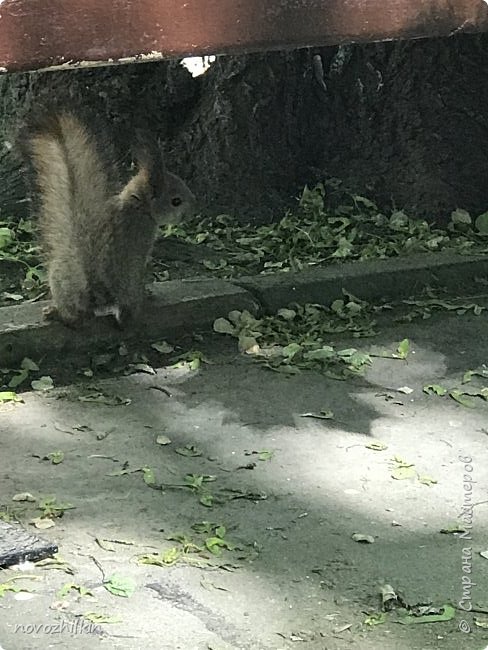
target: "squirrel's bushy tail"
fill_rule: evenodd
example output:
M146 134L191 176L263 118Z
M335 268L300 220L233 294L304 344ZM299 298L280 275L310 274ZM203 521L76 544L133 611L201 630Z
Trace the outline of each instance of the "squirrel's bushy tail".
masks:
M51 227L66 231L78 226L83 228L90 219L100 215L100 208L106 204L108 198L109 182L105 165L94 138L82 123L71 113L45 113L31 119L21 134L21 146L24 154L33 168L35 183L41 203L40 208L40 226L47 244L55 233L50 233Z
M18 141L33 173L40 238L45 255L48 279L53 305L50 317L57 317L67 324L79 323L96 309L117 307L123 319L139 312L144 294L144 273L160 224L179 223L194 203L194 196L180 178L166 171L161 150L157 142L146 132L137 133L134 149L138 170L124 186L112 146L99 128L93 129L93 120L85 120L66 110L38 111L29 119Z

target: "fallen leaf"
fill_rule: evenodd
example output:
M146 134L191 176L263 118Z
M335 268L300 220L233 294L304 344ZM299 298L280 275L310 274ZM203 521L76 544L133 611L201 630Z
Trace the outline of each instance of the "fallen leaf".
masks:
M364 620L364 624L370 626L374 626L378 625L383 624L386 622L386 614L383 612L376 612L372 614L371 614Z
M23 402L23 400L16 392L12 391L0 391L0 403L7 402Z
M158 342L151 344L151 347L157 351L162 354L168 354L174 351L174 346L165 341L163 341L158 343Z
M439 531L440 533L445 534L455 534L462 533L466 532L466 529L458 524L455 525L449 528L444 528Z
M142 469L143 475L143 479L146 484L150 486L155 485L156 482L154 472L155 471L148 467L143 467Z
M435 479L429 476L424 476L418 475L418 480L421 484L428 485L433 485L438 483L439 482Z
M90 622L97 624L109 624L120 623L123 619L119 616L111 616L104 614L93 612L90 612L83 614L83 617Z
M213 324L213 330L218 333L224 334L228 334L233 335L235 332L235 328L230 321L225 318L217 318Z
M183 456L192 457L197 457L202 456L203 452L194 445L186 445L182 447L175 448L175 453Z
M12 501L23 502L36 502L37 500L31 493L25 492L26 493L21 493L17 494L12 497Z
M427 394L435 394L439 396L443 396L447 394L447 389L440 385L436 384L431 384L423 387L423 391Z
M378 440L373 440L364 446L368 449L374 450L377 451L382 451L388 449L388 445Z
M136 586L135 580L130 577L125 577L117 574L113 574L107 581L103 583L104 588L114 595L121 597L130 597L134 593Z
M48 454L45 458L51 461L53 465L60 464L64 459L64 452L60 450L56 450Z
M398 467L393 470L391 474L391 477L396 480L404 480L416 477L416 470L412 467L407 467L401 466L403 467Z
M29 523L34 526L38 529L45 530L55 526L55 524L53 520L49 518L42 518L38 517L30 520Z
M333 411L329 410L322 410L318 413L311 412L300 414L300 417L308 417L318 419L326 419L324 420L333 419L334 415Z
M163 434L159 435L158 435L156 439L156 443L160 445L167 445L171 443L172 442L170 438L167 436Z
M371 544L375 542L375 538L374 537L370 535L366 535L358 533L354 533L352 536L353 540L359 543L364 543Z
M199 502L206 507L212 507L214 499L213 495L207 493L203 495L199 498Z
M409 614L402 618L398 620L398 623L403 624L414 624L425 623L442 622L452 620L455 616L455 609L451 605L445 604L441 609L443 613L435 614L428 614L420 616L416 616L412 614Z
M95 392L80 396L79 395L78 400L82 402L93 402L111 406L129 405L131 403L131 399L127 398L122 398L116 395L107 395L101 392Z
M449 392L450 397L456 401L463 406L470 408L474 408L476 405L474 401L470 395L464 392L457 389L454 389Z
M403 386L396 389L398 393L399 392L405 394L411 394L415 390L407 386Z
M39 391L48 391L54 389L54 384L52 378L49 376L43 376L38 379L31 382L31 386L34 390Z
M400 343L397 348L398 357L405 360L408 355L410 347L410 343L408 339L403 339Z

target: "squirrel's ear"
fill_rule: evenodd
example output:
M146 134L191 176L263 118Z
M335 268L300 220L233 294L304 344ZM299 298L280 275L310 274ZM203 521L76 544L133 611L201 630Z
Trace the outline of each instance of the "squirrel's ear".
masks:
M132 149L134 157L138 164L139 168L147 170L149 177L149 182L155 196L163 191L166 179L164 162L161 149L155 137L148 131L143 129L136 129L134 141Z
M135 135L132 147L134 157L139 164L157 164L164 167L164 163L161 149L155 137L147 130L139 128L135 130Z
M136 129L132 149L135 160L137 161L139 165L146 167L156 166L160 168L164 168L164 162L161 149L156 139L149 131L142 129Z

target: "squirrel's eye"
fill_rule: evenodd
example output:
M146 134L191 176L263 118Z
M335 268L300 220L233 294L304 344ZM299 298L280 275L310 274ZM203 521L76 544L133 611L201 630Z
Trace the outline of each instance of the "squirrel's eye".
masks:
M182 199L179 197L173 197L171 201L171 203L173 207L177 207L181 205L182 203Z

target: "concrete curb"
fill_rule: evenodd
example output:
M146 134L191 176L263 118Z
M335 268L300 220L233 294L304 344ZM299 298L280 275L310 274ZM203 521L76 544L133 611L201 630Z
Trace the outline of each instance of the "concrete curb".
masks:
M294 302L311 302L328 304L341 296L343 287L359 298L372 302L400 300L416 294L426 286L444 286L451 293L463 294L473 287L476 276L488 278L488 256L463 256L448 254L426 254L415 256L311 268L298 273L285 273L238 278L233 283L222 280L180 280L154 284L151 288L152 297L146 303L142 320L136 331L118 331L105 319L100 318L79 330L71 330L58 323L43 321L42 308L48 303L40 302L0 308L0 353L1 367L16 367L25 355L37 360L47 356L58 359L69 352L85 352L124 340L157 340L178 333L209 329L215 319L235 309L248 309L252 314L271 313Z
M200 329L210 329L214 320L234 309L246 309L256 314L260 307L249 292L228 282L217 279L191 282L175 281L153 284L150 289L151 295L144 305L143 316L135 331L121 331L114 327L110 319L98 318L78 330L67 328L60 323L45 321L41 312L47 301L0 308L0 351L1 367L15 367L26 356L37 360L44 357L60 359L67 353L80 353L106 346L122 340L129 341L133 339L154 341L177 333L190 332Z
M286 273L238 278L234 283L250 292L260 304L264 313L274 313L280 308L285 307L292 302L329 304L333 301L343 297L342 288L346 289L358 298L374 303L382 301L388 302L405 299L417 294L427 286L436 287L444 287L452 294L466 294L475 284L475 278L480 277L488 278L488 256L464 256L440 253L361 262L338 264L327 267L312 267L297 273Z

